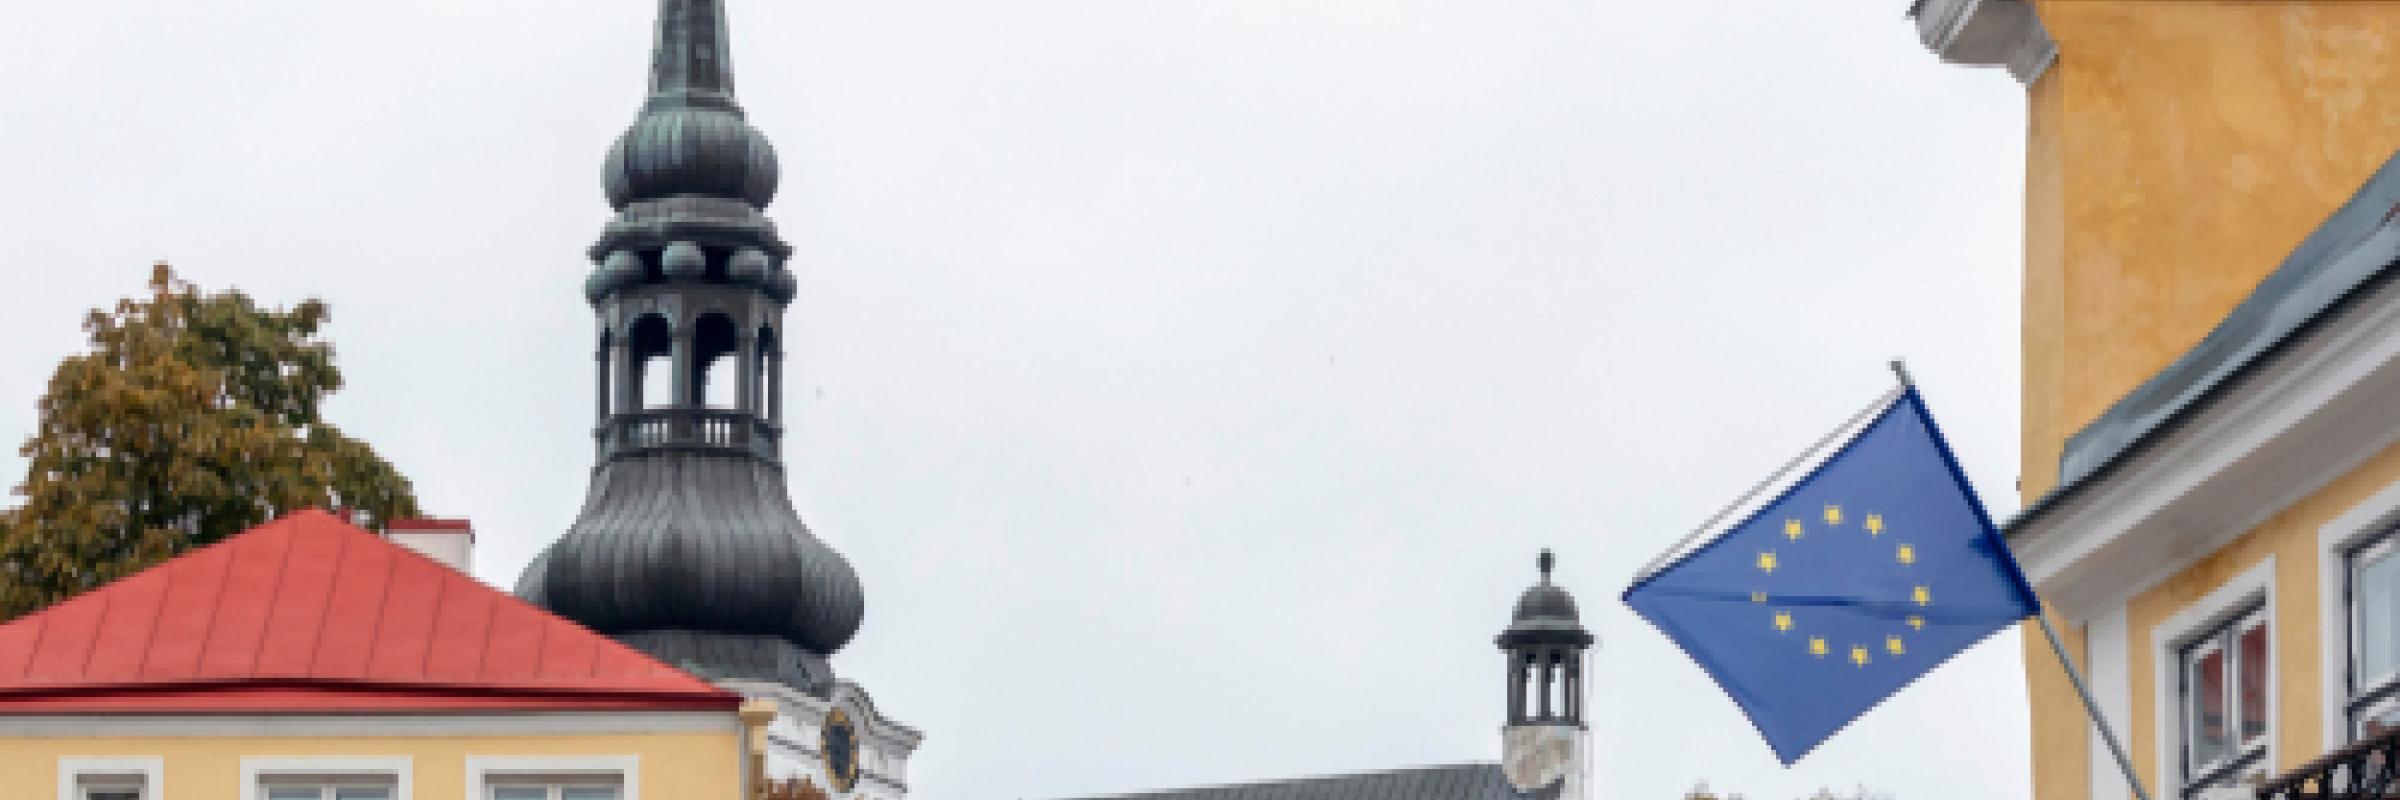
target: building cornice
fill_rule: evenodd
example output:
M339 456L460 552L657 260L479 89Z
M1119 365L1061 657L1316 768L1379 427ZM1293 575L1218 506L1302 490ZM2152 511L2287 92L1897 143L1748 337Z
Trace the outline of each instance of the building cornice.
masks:
M2210 554L2400 439L2388 410L2400 406L2400 282L2381 281L2328 315L2314 328L2197 407L2169 431L2071 493L2051 498L2010 523L2009 539L2028 576L2050 602L2071 619L2084 621ZM2388 228L2365 243L2354 257L2382 258L2400 243L2400 228Z
M2029 0L1915 0L1908 12L1925 46L1947 63L1969 66L2004 66L2021 84L2032 85L2057 58L2058 48L2041 21L2037 10Z

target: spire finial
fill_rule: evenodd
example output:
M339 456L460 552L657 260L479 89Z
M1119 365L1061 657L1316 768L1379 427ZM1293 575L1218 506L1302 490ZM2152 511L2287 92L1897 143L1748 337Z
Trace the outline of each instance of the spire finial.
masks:
M661 0L654 47L650 92L652 105L733 107L733 75L725 15L720 0Z
M1541 573L1543 584L1548 585L1551 580L1551 574L1555 565L1555 557L1551 549L1543 548L1537 558L1537 566Z

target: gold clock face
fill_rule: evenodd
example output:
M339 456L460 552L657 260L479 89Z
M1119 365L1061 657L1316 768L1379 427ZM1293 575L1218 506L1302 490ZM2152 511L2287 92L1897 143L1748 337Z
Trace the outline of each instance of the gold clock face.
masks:
M858 777L858 739L856 727L842 709L836 707L828 715L821 730L821 751L832 788L838 793L849 793L855 785Z

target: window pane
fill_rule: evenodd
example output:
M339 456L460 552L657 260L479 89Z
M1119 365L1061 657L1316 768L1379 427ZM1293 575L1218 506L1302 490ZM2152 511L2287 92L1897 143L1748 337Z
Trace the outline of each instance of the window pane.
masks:
M614 787L568 787L563 790L561 800L617 800L619 791Z
M548 791L546 787L494 787L493 792L493 800L548 800Z
M2222 758L2228 750L2228 732L2226 728L2226 671L2225 654L2220 647L2211 645L2191 651L2186 683L2188 694L2185 727L2186 744L2190 754L2190 766L2197 768Z
M2239 684L2238 690L2240 741L2246 745L2263 738L2267 725L2267 698L2271 689L2269 667L2267 625L2262 620L2239 632L2236 642Z
M322 792L320 787L268 787L267 792L268 800L321 800Z
M2353 576L2353 629L2356 633L2354 661L2359 688L2374 686L2400 666L2400 547L2382 551L2362 552Z
M384 787L346 787L336 789L334 794L335 800L392 800L392 789Z
M88 789L84 795L85 800L140 800L140 791L136 789Z

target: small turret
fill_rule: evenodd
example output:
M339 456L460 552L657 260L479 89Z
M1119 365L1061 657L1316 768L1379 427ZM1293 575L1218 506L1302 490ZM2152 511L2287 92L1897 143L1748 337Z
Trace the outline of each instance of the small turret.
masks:
M1581 800L1588 781L1582 671L1584 653L1596 640L1581 625L1573 597L1551 581L1556 559L1547 548L1536 558L1541 580L1520 595L1507 628L1495 640L1507 658L1507 710L1503 746L1503 769L1512 785L1522 793L1556 788L1551 800Z

